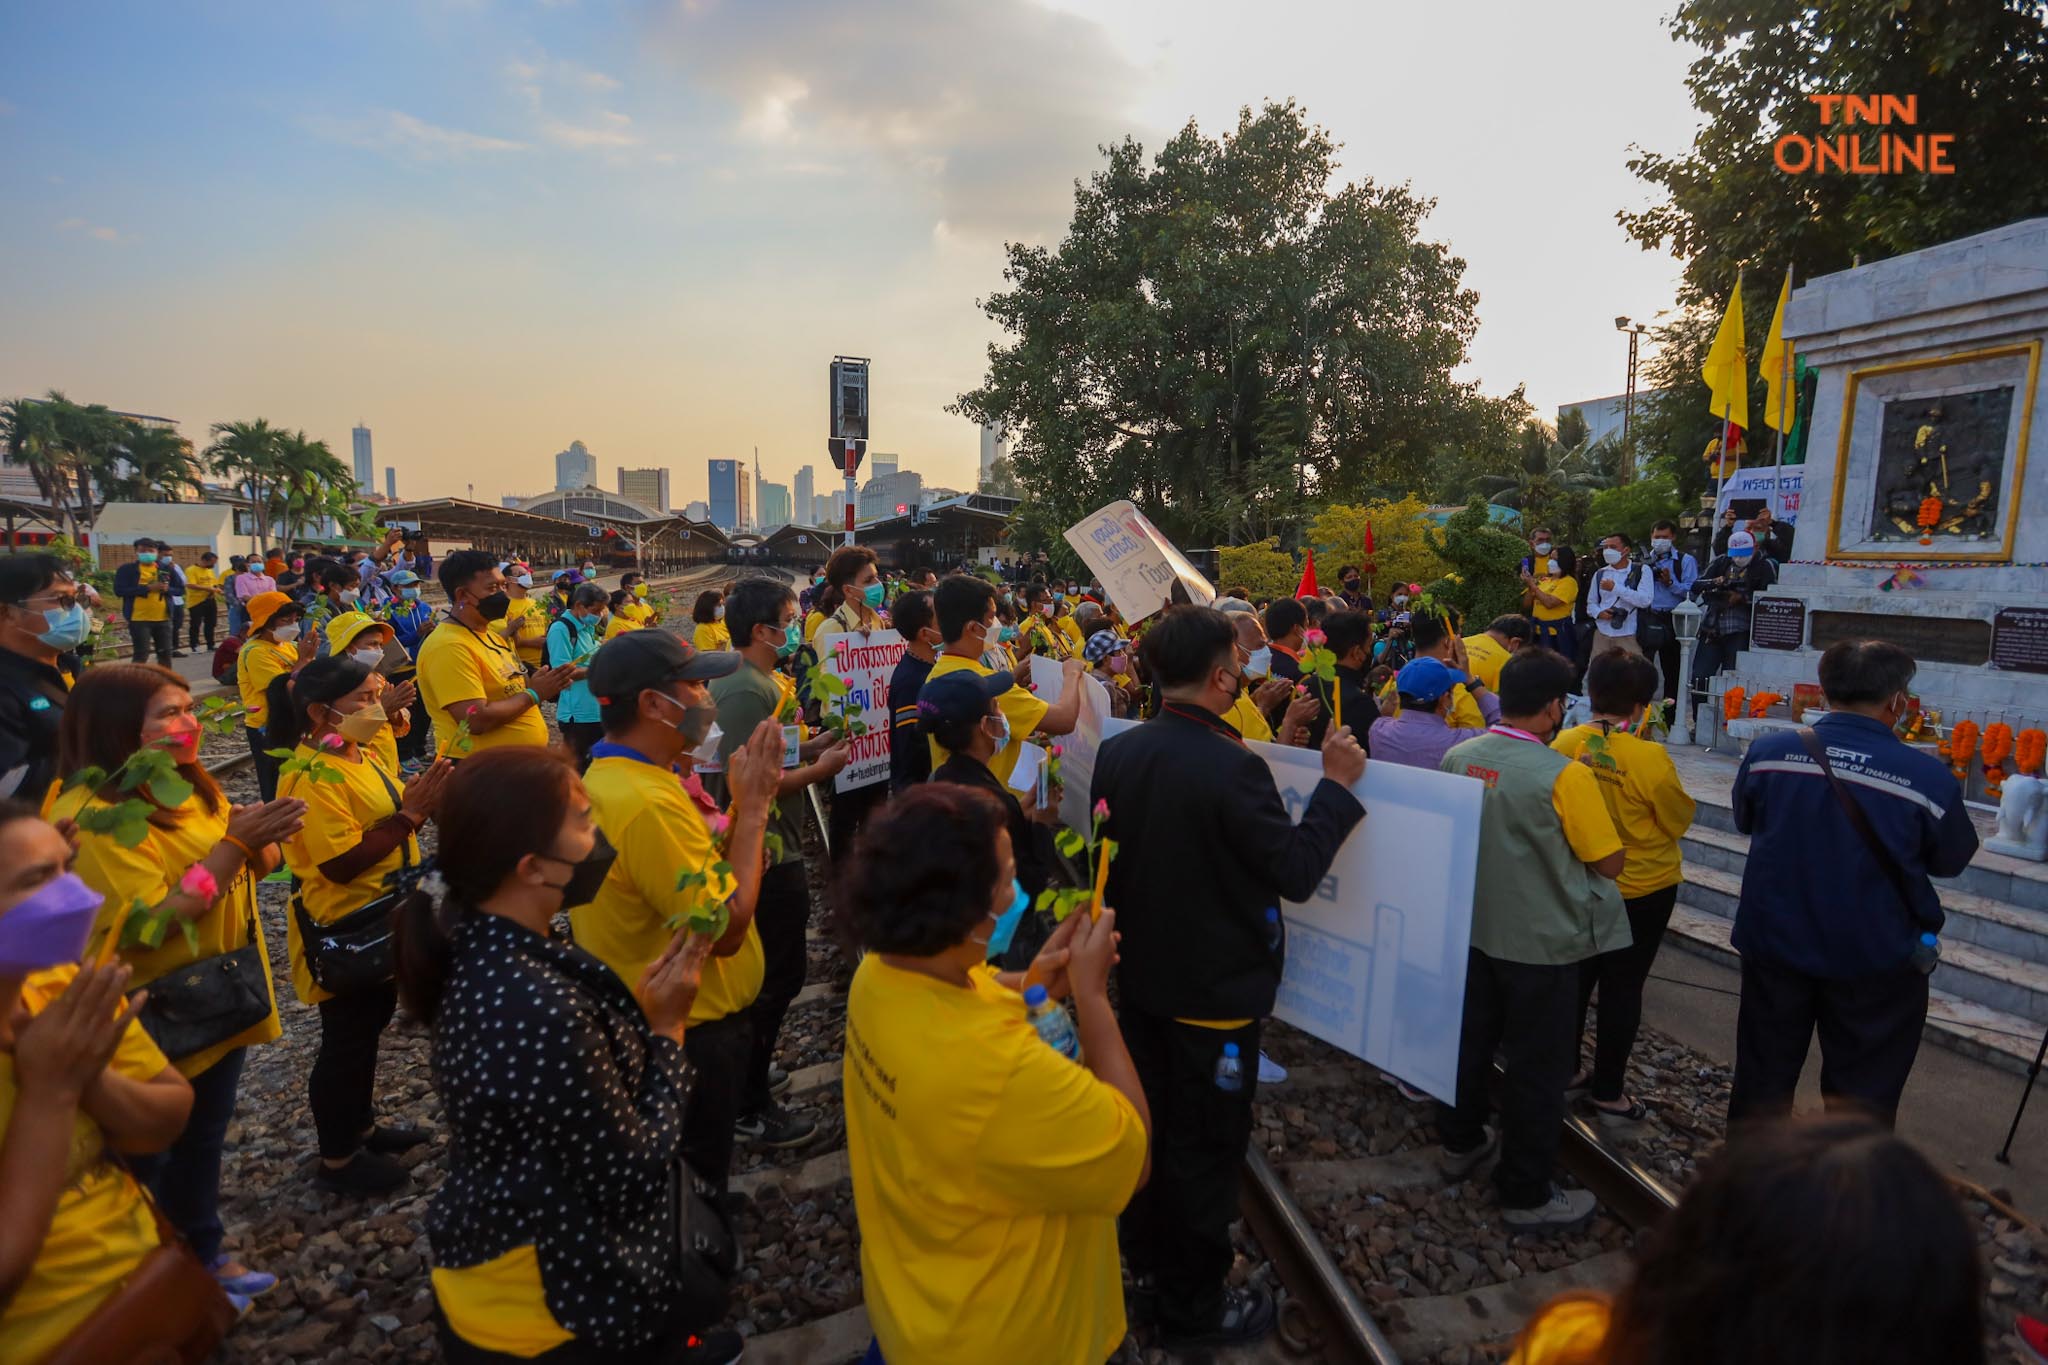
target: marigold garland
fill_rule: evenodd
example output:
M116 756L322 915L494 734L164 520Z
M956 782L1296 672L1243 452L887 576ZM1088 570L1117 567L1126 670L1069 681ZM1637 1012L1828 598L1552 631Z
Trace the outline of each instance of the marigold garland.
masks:
M1724 695L1724 720L1731 721L1741 716L1746 692L1744 688L1737 686L1731 686Z
M1939 524L1943 509L1943 501L1938 497L1930 496L1922 500L1917 515L1917 521L1921 529L1920 544L1924 546L1931 544L1933 528Z
M1965 779L1971 759L1977 748L1980 731L1978 724L1966 718L1957 722L1952 730L1948 755L1952 770L1959 780Z
M2019 732L2016 743L2015 762L2018 771L2027 775L2039 775L2044 765L2044 759L2048 759L2048 733L2039 728L2029 728Z
M1783 700L1783 694L1766 691L1755 694L1749 701L1749 715L1753 718L1761 718L1766 716L1771 706Z
M1982 744L1982 759L1985 775L1987 796L1995 799L2002 795L2002 784L2007 775L2005 761L2012 753L2014 746L2014 734L2009 724L2001 721L1984 728Z

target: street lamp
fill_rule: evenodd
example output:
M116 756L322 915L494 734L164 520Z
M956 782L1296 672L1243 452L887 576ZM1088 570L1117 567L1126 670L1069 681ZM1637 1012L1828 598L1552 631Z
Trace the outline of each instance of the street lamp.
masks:
M1639 338L1648 330L1644 324L1632 324L1630 317L1618 316L1614 319L1616 329L1628 334L1628 354L1622 438L1625 447L1630 433L1637 380ZM1621 468L1622 482L1626 482L1632 457L1625 457Z
M1675 698L1673 722L1669 731L1670 742L1675 745L1690 745L1694 743L1692 729L1694 708L1692 699L1691 672L1692 660L1704 611L1697 603L1684 598L1671 610L1671 618L1681 649L1680 667L1678 674L1679 697Z

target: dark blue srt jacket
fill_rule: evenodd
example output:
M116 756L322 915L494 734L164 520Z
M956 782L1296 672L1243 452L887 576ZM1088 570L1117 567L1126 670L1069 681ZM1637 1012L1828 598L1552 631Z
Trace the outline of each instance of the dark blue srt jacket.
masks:
M1813 726L1835 770L1905 874L1912 905L1905 905L1794 732L1768 735L1751 742L1732 791L1735 825L1751 839L1732 941L1738 952L1814 976L1839 980L1902 969L1921 933L1940 931L1945 915L1930 877L1956 877L1969 863L1980 844L1956 779L1939 759L1909 747L1878 720L1832 712Z
M123 619L132 619L135 600L142 594L143 588L140 579L140 563L131 561L116 567L113 583L114 592L121 598ZM184 577L178 566L172 566L166 574L159 565L159 579L167 583L166 608L182 603L185 588ZM167 610L166 621L173 614Z

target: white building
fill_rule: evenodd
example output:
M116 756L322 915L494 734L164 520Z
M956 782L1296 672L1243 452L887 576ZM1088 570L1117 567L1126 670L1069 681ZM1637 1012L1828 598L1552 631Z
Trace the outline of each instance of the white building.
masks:
M807 524L814 524L811 519L815 510L816 487L814 466L804 465L795 474L793 482L793 509L794 518Z
M988 478L995 460L1009 457L1015 442L1001 422L983 424L980 429L979 480L985 482Z
M1597 442L1609 436L1619 439L1623 431L1625 394L1562 404L1556 415L1560 419L1568 412L1576 412L1586 420L1590 441ZM1646 402L1655 395L1661 394L1664 390L1638 389L1634 398L1634 413L1637 420L1643 416Z
M691 521L702 522L708 521L710 517L710 511L709 504L701 499L689 502L684 511L684 516Z
M574 440L566 450L557 453L555 460L557 490L573 489L596 485L598 472L595 457L580 440Z
M372 432L366 425L358 424L352 430L353 475L361 493L375 492L375 473L372 451Z

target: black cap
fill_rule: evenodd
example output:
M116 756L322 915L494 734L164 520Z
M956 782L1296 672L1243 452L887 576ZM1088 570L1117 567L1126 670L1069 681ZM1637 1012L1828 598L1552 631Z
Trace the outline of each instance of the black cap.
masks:
M588 665L587 684L592 695L602 703L634 696L644 689L663 687L672 682L707 680L733 674L743 661L736 652L701 652L660 628L633 630L602 645Z
M926 730L950 724L970 723L989 714L989 702L1010 691L1015 684L1012 673L1003 670L984 677L965 669L928 681L919 692L917 707L921 727Z

